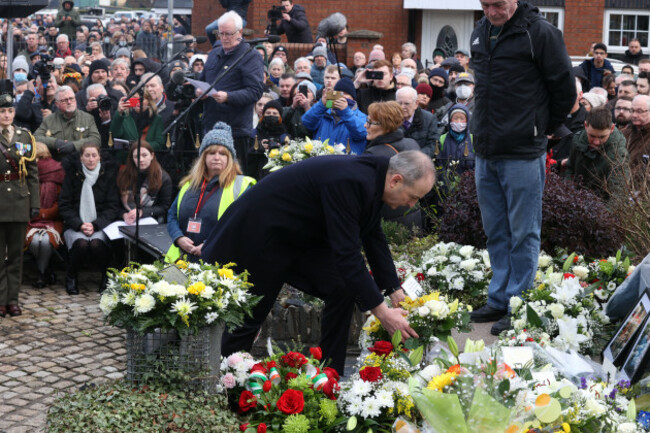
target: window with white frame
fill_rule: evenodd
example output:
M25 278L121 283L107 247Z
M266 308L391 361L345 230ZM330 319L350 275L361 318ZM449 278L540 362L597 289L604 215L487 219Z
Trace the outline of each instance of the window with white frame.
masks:
M647 48L650 28L650 12L646 11L628 10L617 10L606 11L605 22L605 36L608 47L614 50L623 52L628 46L631 39L635 38L639 39L642 48Z
M564 9L562 8L544 7L540 7L540 12L543 17L553 25L562 31L563 31L564 21Z

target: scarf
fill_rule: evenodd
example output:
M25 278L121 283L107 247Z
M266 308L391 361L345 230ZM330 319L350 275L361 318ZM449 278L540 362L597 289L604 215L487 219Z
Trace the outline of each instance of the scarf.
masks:
M101 167L101 163L98 163L94 170L87 169L82 163L82 169L85 176L82 186L79 209L79 215L83 223L96 221L97 216L94 195L92 188L98 179Z
M466 131L461 132L457 132L450 129L449 133L459 145L461 145L465 139L465 138L467 134L467 129L464 130Z

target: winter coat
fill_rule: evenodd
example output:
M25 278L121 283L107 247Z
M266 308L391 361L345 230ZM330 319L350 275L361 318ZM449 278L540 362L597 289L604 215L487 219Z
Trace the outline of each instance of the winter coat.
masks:
M79 231L83 222L79 215L79 209L82 187L85 176L83 172L79 153L75 152L67 157L62 163L65 170L65 176L59 199L59 211L64 223L64 228ZM96 220L92 222L95 230L101 230L114 221L118 219L120 208L119 195L116 182L117 172L117 166L109 159L102 157L100 174L96 182L92 187L93 191L97 216Z
M41 111L44 107L40 97L36 98L35 93L26 89L22 96L15 106L16 115L15 116L15 124L30 130L34 134L43 121L42 113ZM59 110L53 100L52 104L48 108L54 113Z
M61 34L66 34L69 38L70 41L74 41L76 38L76 31L77 27L81 26L81 22L80 13L78 8L73 7L67 12L63 7L63 3L62 3L58 10L57 15L55 19L55 26L59 28ZM69 16L72 19L69 21L65 18Z
M218 91L224 91L229 95L226 103L218 103L212 98L204 99L203 124L203 130L204 134L211 130L217 121L222 121L231 126L233 137L249 137L252 133L252 121L254 105L262 97L263 87L263 61L261 57L255 50L249 51L236 67L231 68L232 63L248 50L248 44L244 42L240 43L230 52L226 54L221 45L221 41L217 41L210 52L199 80L213 83L218 75L227 69L230 71L223 78L215 88Z
M374 87L373 86L357 90L357 96L356 98L359 110L366 114L368 113L368 106L375 102L396 101L396 91L397 89L394 84L390 89L382 89Z
M112 121L110 130L114 138L122 139L130 141L137 141L139 134L142 134L142 138L150 144L155 151L164 149L165 143L165 137L162 135L165 125L160 115L155 114L150 118L147 117L147 112L145 111L140 115L132 115L130 111L123 115L118 113L114 117ZM141 122L138 122L138 116L142 116Z
M303 139L310 135L308 129L303 125L302 121L302 117L305 113L304 109L300 106L296 108L290 107L284 110L283 117L283 123L286 129L287 133L291 139Z
M142 217L152 217L160 222L164 222L173 199L172 185L172 181L169 175L165 170L161 169L162 183L158 190L153 190L147 189L147 194L151 200L151 205L141 206L142 213ZM133 191L130 191L121 197L122 207L122 214L127 212L135 208L135 204ZM139 189L142 187L148 175L148 171L139 174L137 181Z
M573 145L564 176L577 181L606 200L612 195L618 195L624 191L625 179L629 177L628 155L625 137L616 127L607 141L597 150L590 149L586 131L580 131L574 136Z
M648 155L650 155L650 124L638 128L630 122L626 127L621 130L627 142L627 147L629 154L630 166L634 172L637 168L639 166L648 164Z
M403 129L399 128L397 130L375 138L367 144L366 149L364 153L373 155L390 157L402 151L411 150L420 150L419 144L413 139L404 137Z
M604 60L604 64L601 68L597 68L594 63L594 59L592 58L583 61L580 66L590 83L590 88L597 87L602 87L602 82L605 70L609 71L613 74L615 74L615 70L611 64L607 59Z
M278 26L278 35L284 34L286 33L288 43L312 43L313 41L311 29L307 19L304 7L293 3L293 7L289 14L291 21L282 20Z
M546 151L547 137L564 121L574 104L577 96L570 60L560 31L541 16L537 7L520 0L514 15L504 26L495 46L491 50L489 35L491 25L485 17L480 20L471 37L471 57L470 64L475 73L476 84L475 91L476 104L473 113L470 130L474 133L476 153L484 158L535 159Z
M319 100L314 106L302 116L302 123L304 127L313 132L311 136L315 139L324 141L329 138L329 144L344 144L347 149L348 143L353 154L362 154L365 148L367 132L365 128L365 124L367 116L358 109L352 109L347 107L343 110L329 109Z
M413 116L413 120L408 129L404 131L404 135L406 138L410 138L418 142L421 151L431 157L434 155L436 141L439 141L440 133L437 123L436 117L431 113L417 107Z
M64 171L61 163L51 158L44 158L38 160L38 175L40 202L40 206L39 215L35 218L31 219L27 227L26 245L30 244L34 235L40 231L46 231L48 235L50 242L54 248L58 248L62 242L63 224L59 212L58 199L64 179Z
M631 54L629 50L626 50L625 53L624 57L622 59L623 62L627 64L638 65L639 61L639 60L648 58L648 56L643 54L643 51L641 50L636 54Z

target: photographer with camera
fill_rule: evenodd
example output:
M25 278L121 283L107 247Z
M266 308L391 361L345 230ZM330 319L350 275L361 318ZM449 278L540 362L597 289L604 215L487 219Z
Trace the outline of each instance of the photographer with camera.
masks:
M361 154L365 150L366 140L366 131L365 127L366 115L358 109L355 99L357 92L352 81L348 78L342 78L336 84L333 90L324 90L322 98L302 117L302 123L308 130L313 132L311 136L315 139L324 140L329 139L331 144L343 144L350 148L350 152L354 154Z
M373 67L367 69L363 72L359 73L355 81L355 87L366 84L368 88L359 88L356 98L361 111L367 114L369 105L375 102L393 101L396 100L396 85L393 74L393 68L391 62L386 60L379 60L374 62Z
M268 35L279 35L286 34L288 43L312 43L313 41L311 29L303 6L293 4L293 0L282 0L281 6L274 6L267 12L267 18L269 23L265 32ZM282 21L277 25L278 20Z
M37 75L36 79L32 82L28 81L27 88L16 105L16 110L15 123L19 126L29 129L33 133L37 130L45 118L58 110L54 102L56 90L58 87L55 77L46 70L42 71L42 67L46 64L43 63L34 67L34 71ZM43 73L46 72L46 80L43 80ZM46 83L45 88L42 83Z
M253 134L254 143L249 150L248 158L249 170L252 176L259 180L269 173L263 168L268 161L264 151L280 147L285 144L285 140L289 138L286 132L282 119L283 107L277 100L271 100L265 104L260 120Z
M71 0L64 0L61 6L59 7L55 22L55 26L59 28L60 34L64 34L68 36L70 40L74 40L76 36L76 30L81 24L80 14L78 8L74 8L74 2Z
M110 64L108 59L103 59L95 60L90 64L88 76L84 81L84 91L78 92L76 96L78 106L82 108L84 111L89 112L95 108L90 106L86 91L87 87L93 84L101 84L105 89L110 99L112 112L116 110L120 99L125 95L121 92L112 88L109 79L109 74Z
M101 83L95 83L87 87L85 92L88 100L85 111L93 116L94 119L101 138L101 149L107 149L108 145L110 129L110 125L115 109L112 104L111 96L108 96L106 88Z

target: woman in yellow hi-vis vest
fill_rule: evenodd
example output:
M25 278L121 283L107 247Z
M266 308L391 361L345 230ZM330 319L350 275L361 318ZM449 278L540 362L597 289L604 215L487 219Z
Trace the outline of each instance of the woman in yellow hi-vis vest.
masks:
M173 242L164 260L173 263L186 255L188 260L197 262L200 258L203 243L214 226L230 204L251 186L256 183L255 179L243 175L236 158L231 129L228 125L219 121L205 136L199 150L199 156L195 161L188 175L181 180L179 193L168 212L167 230Z

